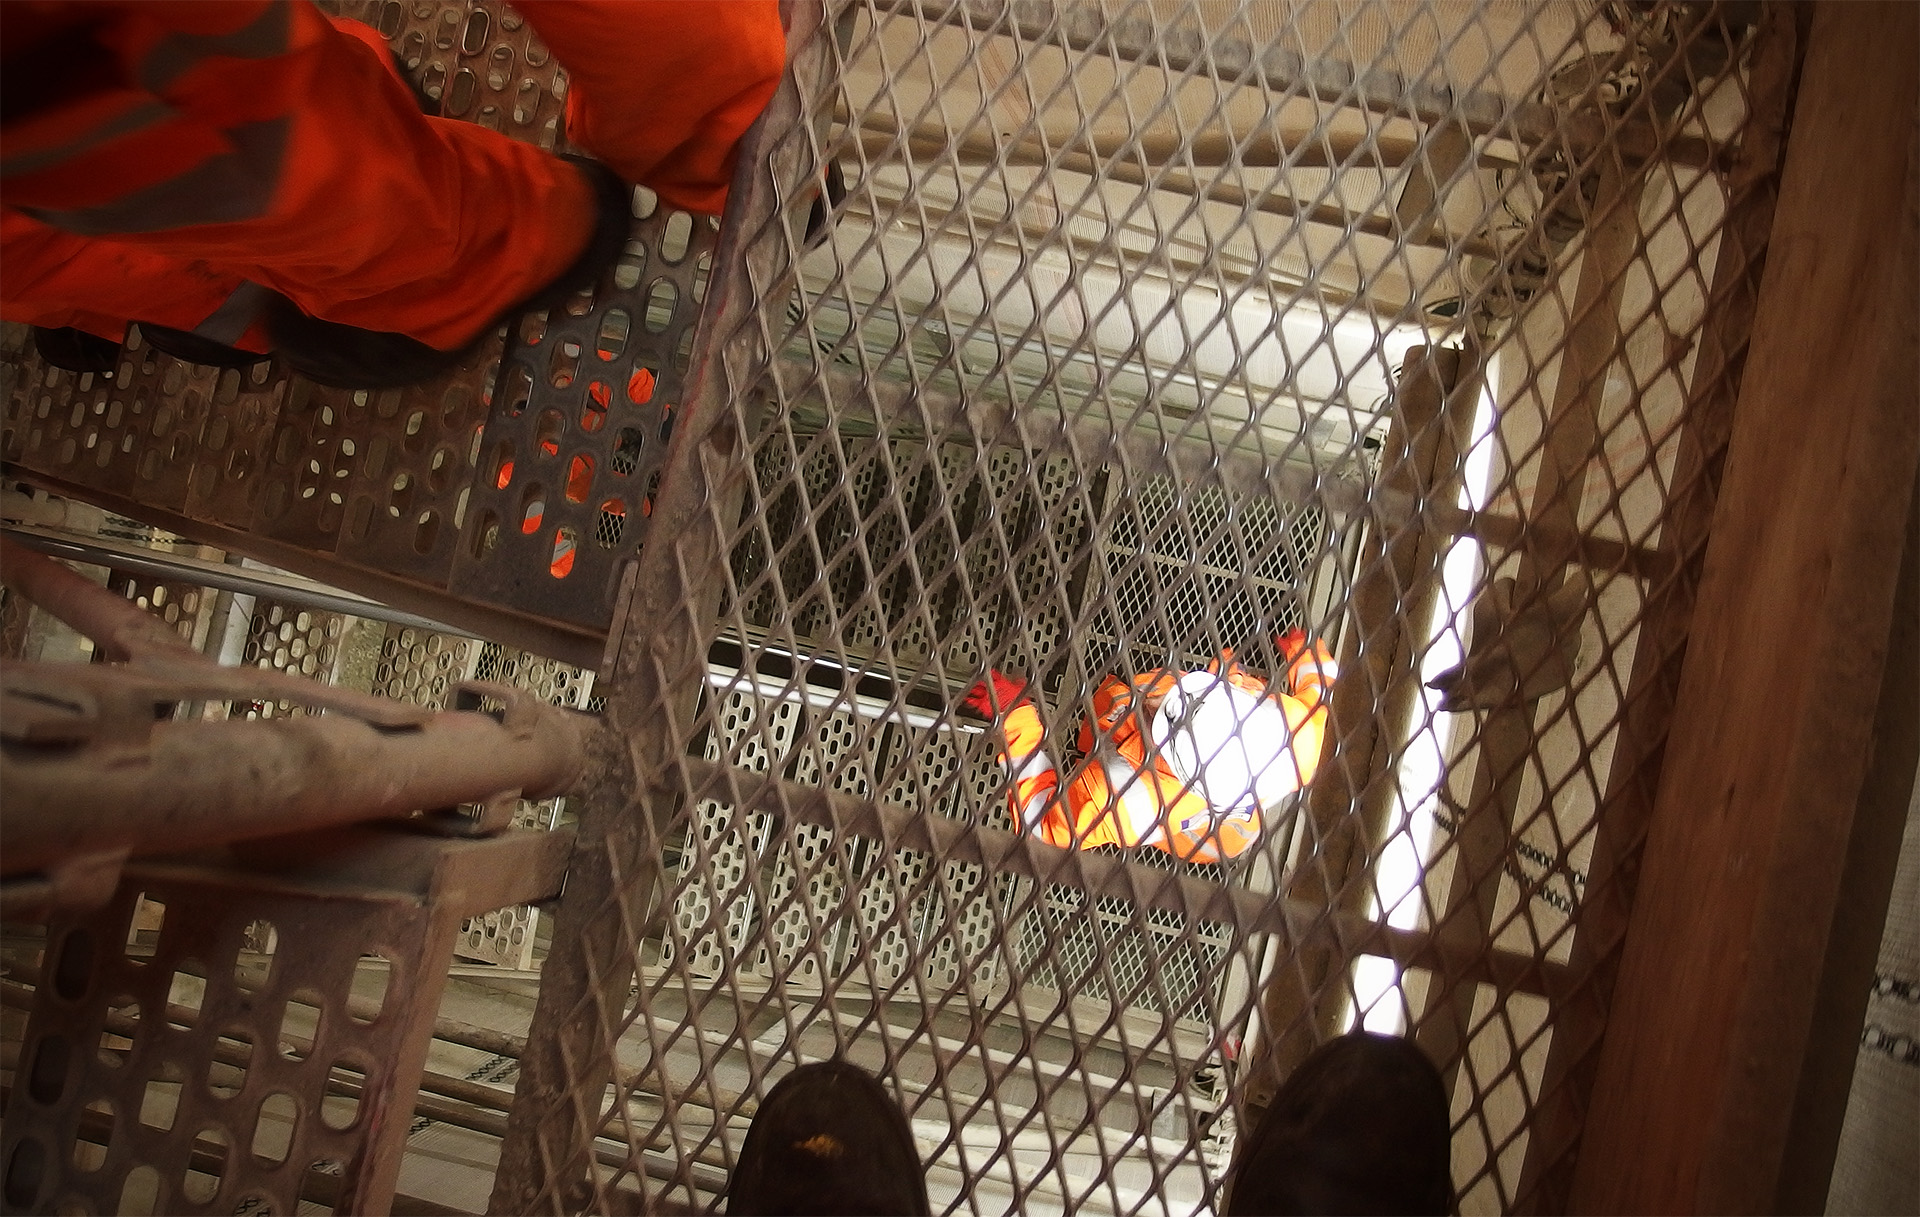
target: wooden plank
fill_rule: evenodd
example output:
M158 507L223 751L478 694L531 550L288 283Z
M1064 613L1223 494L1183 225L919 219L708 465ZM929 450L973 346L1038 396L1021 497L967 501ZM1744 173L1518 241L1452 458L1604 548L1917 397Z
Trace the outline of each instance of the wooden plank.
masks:
M1321 770L1305 794L1301 817L1310 853L1285 884L1288 898L1328 910L1324 917L1366 916L1372 892L1365 878L1386 834L1395 791L1391 773L1411 728L1419 689L1417 625L1430 615L1444 553L1442 539L1415 518L1398 524L1375 516L1367 520L1368 532L1348 603L1350 628L1339 658L1342 675L1331 692L1329 737ZM1476 356L1450 348L1410 349L1398 380L1382 485L1418 500L1448 502L1457 495L1480 379ZM1302 940L1291 962L1275 970L1261 998L1261 1042L1249 1053L1243 1112L1250 1127L1283 1080L1312 1049L1334 1033L1349 991L1345 975L1355 956L1319 941Z
M1610 163L1602 170L1596 209L1599 216L1585 243L1542 444L1542 456L1528 515L1539 529L1523 552L1518 577L1521 588L1538 586L1544 596L1564 583L1569 553L1555 542L1561 536L1577 535L1579 507L1591 469L1604 458L1600 421L1608 371L1625 355L1619 314L1629 266L1646 246L1638 212L1645 176ZM1427 879L1437 905L1433 918L1441 934L1461 946L1491 947L1498 894L1516 838L1514 823L1527 764L1540 743L1533 702L1504 705L1485 713L1470 754L1473 766L1469 799L1453 833L1453 848L1437 859ZM1478 987L1448 974L1434 976L1414 1020L1416 1039L1440 1067L1450 1092L1465 1058Z
M1394 224L1405 240L1414 243L1427 243L1440 228L1446 195L1457 173L1473 157L1473 137L1463 124L1453 121L1443 121L1433 125L1419 146L1410 174L1396 202L1393 216ZM1443 249L1448 238L1441 232L1440 237ZM1463 252L1478 253L1463 246Z
M1885 664L1906 513L1920 457L1920 402L1916 402L1916 106L1920 104L1920 7L1890 1L1816 7L1754 328L1674 716L1570 1205L1574 1211L1766 1211L1780 1204L1789 1135L1870 748Z
M1633 875L1650 817L1700 572L1772 224L1791 102L1805 45L1805 9L1771 8L1755 40L1749 82L1750 114L1726 182L1728 210L1715 261L1669 499L1661 518L1660 545L1676 562L1671 577L1650 580L1622 714L1619 739L1596 820L1586 897L1577 910L1569 963L1584 982L1574 999L1556 1008L1544 1077L1530 1127L1517 1207L1522 1212L1564 1212L1577 1146L1633 896Z
M1906 547L1896 597L1887 665L1873 737L1872 757L1855 816L1829 949L1817 989L1818 1005L1800 1076L1775 1205L1779 1212L1820 1212L1828 1203L1884 932L1887 927L1920 758L1920 548L1920 494L1909 509Z

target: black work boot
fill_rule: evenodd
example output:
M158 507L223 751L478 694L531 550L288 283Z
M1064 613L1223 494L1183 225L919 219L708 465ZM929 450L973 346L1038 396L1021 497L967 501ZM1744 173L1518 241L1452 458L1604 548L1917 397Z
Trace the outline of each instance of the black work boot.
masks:
M404 334L372 330L312 317L277 292L266 304L267 328L278 354L298 373L320 384L343 389L382 389L418 383L451 370L495 328L486 327L462 348L445 352ZM632 222L630 189L601 163L571 154L562 158L576 165L589 181L599 206L595 228L577 259L542 289L504 312L497 321L503 322L521 314L556 307L577 292L593 287L624 251Z
M1449 1103L1439 1074L1423 1052L1408 1040L1355 1031L1319 1047L1289 1077L1241 1149L1222 1212L1229 1215L1336 1214L1447 1214L1452 1208Z
M905 1115L877 1079L849 1063L836 1060L803 1065L781 1080L762 1103L749 1128L728 1189L727 1210L731 1217L789 1215L929 1215L930 1209L923 1172Z
M35 347L44 363L75 373L112 374L118 363L122 344L73 327L54 327L32 326L32 334Z
M219 368L246 368L271 359L271 355L247 351L192 332L140 321L141 333L149 345L159 352L188 363Z

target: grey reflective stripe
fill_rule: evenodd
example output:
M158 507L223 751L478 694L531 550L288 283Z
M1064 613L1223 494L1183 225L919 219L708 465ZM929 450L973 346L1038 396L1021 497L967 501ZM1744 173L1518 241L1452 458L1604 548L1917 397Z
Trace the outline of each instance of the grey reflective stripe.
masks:
M1056 770L1055 763L1043 747L1016 765L1009 765L1013 784L1017 787L1018 783ZM1052 791L1041 790L1032 795L1020 809L1020 819L1023 827L1030 830L1038 824L1055 794L1059 793L1057 788Z
M1149 751L1145 768L1137 765L1108 742L1095 742L1094 761L1101 765L1114 796L1113 807L1122 824L1130 828L1144 845L1162 837L1165 828L1157 785L1147 770L1152 768L1154 752ZM1105 736L1098 736L1097 741L1105 741Z
M237 342L260 314L261 309L272 294L268 289L250 281L243 281L211 315L193 329L194 334L231 346Z
M138 69L139 83L149 91L159 93L202 60L214 56L249 59L268 58L285 52L288 46L290 23L287 0L271 0L266 10L254 21L232 33L213 35L176 33L163 38L143 60Z
M1035 793L1020 810L1020 820L1022 828L1031 831L1043 820L1045 812L1052 800L1059 792L1057 788L1053 791L1044 791Z
M211 159L169 180L97 206L70 210L22 208L25 213L56 228L86 236L159 232L178 228L251 219L266 214L279 183L290 123L286 116L234 128L224 133L237 145L234 152Z
M80 137L55 148L0 158L0 178L17 178L60 165L118 137L167 120L177 115L174 109L158 101L150 101L109 119Z
M1056 766L1043 747L1015 765L1010 765L1012 779L1017 782L1055 770Z

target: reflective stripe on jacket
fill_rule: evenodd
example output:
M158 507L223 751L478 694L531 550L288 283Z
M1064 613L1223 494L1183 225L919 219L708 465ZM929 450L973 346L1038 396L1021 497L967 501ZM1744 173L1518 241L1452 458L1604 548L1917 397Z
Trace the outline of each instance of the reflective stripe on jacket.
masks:
M1047 745L1044 724L1035 705L1025 701L1003 716L1004 759L1014 786L1008 797L1017 824L1053 845L1069 848L1154 846L1188 861L1215 862L1242 854L1261 837L1264 813L1273 803L1310 782L1320 763L1327 715L1326 697L1336 672L1324 645L1315 643L1289 664L1288 691L1277 690L1225 654L1205 670L1256 696L1270 698L1285 717L1291 763L1278 767L1284 779L1264 784L1268 807L1249 801L1232 808L1214 808L1177 771L1141 728L1183 674L1166 668L1143 674L1131 682L1109 675L1094 692L1092 720L1081 722L1072 774L1061 792L1061 766Z

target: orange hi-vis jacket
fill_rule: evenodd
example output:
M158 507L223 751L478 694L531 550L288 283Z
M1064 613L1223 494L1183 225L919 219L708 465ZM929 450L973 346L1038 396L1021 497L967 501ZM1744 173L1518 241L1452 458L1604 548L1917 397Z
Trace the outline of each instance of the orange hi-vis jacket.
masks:
M319 319L409 336L441 350L456 350L564 271L585 248L598 211L586 176L556 155L471 122L425 116L373 30L323 15L309 0L7 0L0 4L0 316L46 326L72 325L118 340L129 321L147 320L253 350L266 349L253 310L270 289ZM668 205L715 213L723 206L736 142L771 97L784 63L785 37L774 0L525 0L517 5L568 72L567 137L629 181L652 187Z
M1191 686L1193 674L1163 668L1129 681L1110 675L1093 694L1094 720L1082 722L1078 735L1079 767L1061 791L1060 767L1046 745L1044 725L1036 705L1025 699L1005 713L1001 724L1007 746L1002 756L1015 783L1009 797L1016 823L1057 847L1153 846L1188 861L1215 862L1240 855L1258 841L1263 829L1263 807L1309 784L1321 761L1335 663L1323 643L1304 647L1288 666L1286 690L1277 690L1226 654L1209 665L1199 683L1223 683L1275 706L1280 716L1262 715L1262 728L1281 730L1285 737L1259 741L1258 752L1283 758L1261 774L1260 799L1239 798L1230 806L1217 806L1206 797L1204 775L1179 772L1183 768L1168 743L1173 732L1156 723L1156 714L1183 679Z

